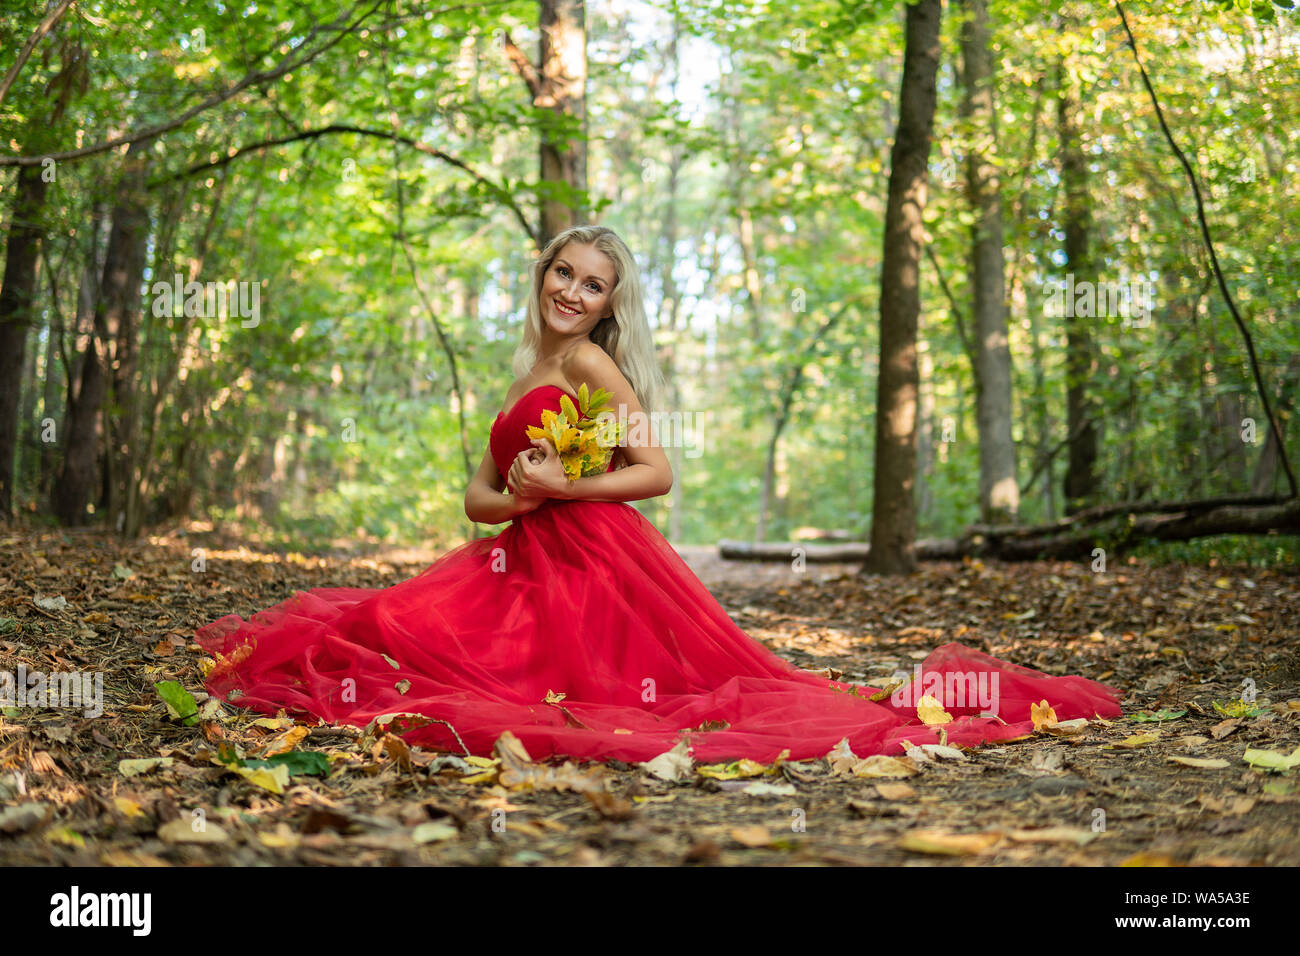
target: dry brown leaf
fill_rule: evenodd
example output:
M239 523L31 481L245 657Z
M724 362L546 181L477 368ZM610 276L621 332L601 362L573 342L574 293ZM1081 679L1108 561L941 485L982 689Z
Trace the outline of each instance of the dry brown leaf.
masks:
M1219 740L1223 739L1235 731L1243 723L1243 718L1231 718L1221 721L1210 728L1210 732L1214 739Z
M402 739L390 733L386 733L381 740L385 751L390 758L395 761L403 772L412 772L413 768L409 745Z
M649 761L640 764L641 768L655 777L666 782L675 783L686 775L690 774L693 761L688 753L689 745L684 739L670 750L653 758Z
M602 790L590 790L584 792L584 796L601 817L608 820L621 821L629 819L635 815L636 811L634 806L628 801L618 796Z
M826 759L830 765L832 772L838 774L852 772L853 767L859 762L859 758L854 754L849 746L847 737L841 739L831 751L826 755Z
M923 829L907 832L899 842L899 848L911 852L938 855L977 855L985 852L999 841L1000 834L994 833L955 834L935 829Z
M743 846L753 848L770 846L773 836L767 827L760 825L734 827L728 832L731 837Z
M1099 834L1083 828L1060 826L1037 829L1018 829L1007 831L1006 836L1015 842L1036 842L1069 843L1081 846L1097 838Z
M1056 736L1073 736L1081 733L1088 727L1088 720L1084 718L1071 719L1073 720L1061 721L1044 725L1042 730L1049 734Z
M57 764L49 753L45 751L37 751L32 754L29 760L29 767L33 772L46 773L52 773L59 776L64 776L63 771Z
M1230 766L1229 761L1219 758L1197 758L1179 755L1171 755L1167 759L1172 762L1191 767L1206 769L1224 769Z
M907 757L900 758L877 754L858 761L852 768L852 776L864 778L899 778L912 776L919 772L916 763Z
M166 844L200 844L223 843L229 841L229 835L217 824L203 821L197 830L190 819L175 819L158 826L157 835Z
M881 783L875 785L876 792L883 798L890 800L898 800L909 799L915 796L915 791L911 786L905 783Z

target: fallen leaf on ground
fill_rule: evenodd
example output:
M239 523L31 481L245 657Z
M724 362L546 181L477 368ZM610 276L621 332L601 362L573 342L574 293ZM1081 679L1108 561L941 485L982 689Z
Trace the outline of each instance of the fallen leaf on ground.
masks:
M202 844L223 843L229 841L229 835L216 823L205 822L196 830L190 819L175 819L162 824L157 831L158 838L169 844Z
M689 748L688 742L682 740L670 750L653 758L649 761L640 764L641 768L653 776L666 782L673 783L677 782L690 773L693 761L687 752Z
M767 827L760 825L736 827L729 831L729 835L741 845L752 848L765 847L772 843L772 835Z
M863 759L853 766L852 773L855 777L868 778L898 778L912 776L919 772L919 767L908 757L899 758L878 754Z
M999 841L1001 835L994 833L955 834L933 829L912 830L903 836L899 843L900 849L911 852L938 855L975 855L985 852Z
M1006 833L1007 837L1016 842L1037 842L1070 843L1081 846L1097 838L1099 834L1090 830L1076 827L1057 826L1038 829L1021 829L1011 830Z
M1286 754L1276 751L1248 748L1243 755L1243 759L1254 768L1278 772L1285 772L1300 764L1300 745L1292 753Z
M123 759L118 762L118 770L124 776L129 777L149 772L156 769L172 767L175 758L167 757L159 757L157 758Z
M1243 718L1230 718L1216 724L1210 728L1210 732L1214 739L1218 740L1223 739L1232 733L1241 725Z
M1191 767L1206 769L1224 769L1230 766L1229 761L1219 758L1197 758L1179 755L1171 755L1167 759L1172 762Z
M910 785L903 783L881 783L875 785L875 789L882 798L890 800L899 800L911 798L915 796L915 791Z

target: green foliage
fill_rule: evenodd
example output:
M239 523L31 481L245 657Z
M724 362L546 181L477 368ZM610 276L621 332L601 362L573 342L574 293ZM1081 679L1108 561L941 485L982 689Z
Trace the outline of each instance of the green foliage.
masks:
M1131 552L1134 557L1155 564L1183 563L1216 566L1243 566L1259 568L1300 568L1300 535L1218 535L1194 539L1188 541L1164 542L1151 541L1136 545Z
M537 180L537 139L580 133L575 122L536 105L501 50L504 29L524 51L536 48L536 4L469 6L383 5L355 30L313 32L343 11L326 2L251 4L234 17L221 5L181 0L163 10L123 4L63 18L0 105L0 138L25 156L59 152L163 121L302 50L303 63L173 127L150 147L148 285L197 269L199 281L260 282L262 318L152 313L149 293L140 325L141 430L152 438L144 474L149 520L239 523L265 541L312 552L346 541L453 543L468 531L461 498L512 379L534 250L512 206L533 223L540 197L564 192ZM865 535L870 521L882 225L902 58L902 4L818 1L773 5L732 0L640 6L634 19L589 4L588 161L592 217L621 231L638 255L657 342L673 356L680 411L704 413L704 454L680 459L681 514L664 501L638 502L663 528L672 516L686 542L752 535L772 436L781 422L767 535L782 538L807 525ZM1058 64L1087 107L1083 135L1092 208L1090 281L1154 280L1159 298L1149 326L1109 313L1091 323L1099 361L1088 382L1101 430L1097 501L1241 494L1253 484L1264 437L1242 441L1242 420L1264 421L1238 335L1208 274L1186 187L1162 137L1110 4L1056 7L1019 0L991 5L1019 478L1023 484L1065 435L1063 322L1044 305L1063 268L1056 104ZM1300 261L1300 181L1294 173L1300 77L1283 49L1292 2L1212 0L1182 5L1125 3L1170 126L1196 166L1228 281L1253 330L1267 388L1282 395L1287 361L1300 350L1293 263ZM938 267L922 266L922 463L917 492L919 534L954 535L978 517L975 383L957 322L971 323L967 259L972 221L961 178L974 133L959 119L958 5L947 5L926 221ZM75 306L97 209L112 208L122 155L112 151L59 163L44 214L49 237L18 479L18 498L32 521L47 507L49 458L35 423L62 419L67 380L62 357L85 345ZM1141 547L1148 559L1294 566L1295 538L1228 538ZM1023 493L1022 518L1033 523L1060 516L1063 456L1057 455ZM3 50L16 50L40 19L35 6L0 23ZM358 132L294 138L333 124L408 137L419 149Z

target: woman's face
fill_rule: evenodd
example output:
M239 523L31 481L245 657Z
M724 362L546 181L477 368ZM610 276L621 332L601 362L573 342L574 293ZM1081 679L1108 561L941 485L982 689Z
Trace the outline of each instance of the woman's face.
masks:
M612 314L611 299L616 271L610 259L591 245L569 242L559 250L543 278L540 300L542 319L554 331L561 334L587 334L604 318Z

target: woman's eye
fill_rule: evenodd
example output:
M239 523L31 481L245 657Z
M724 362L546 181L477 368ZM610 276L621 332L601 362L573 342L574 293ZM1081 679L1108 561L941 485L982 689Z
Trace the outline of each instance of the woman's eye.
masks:
M594 283L588 283L588 288L592 290L595 293L599 293L601 290L598 284Z

